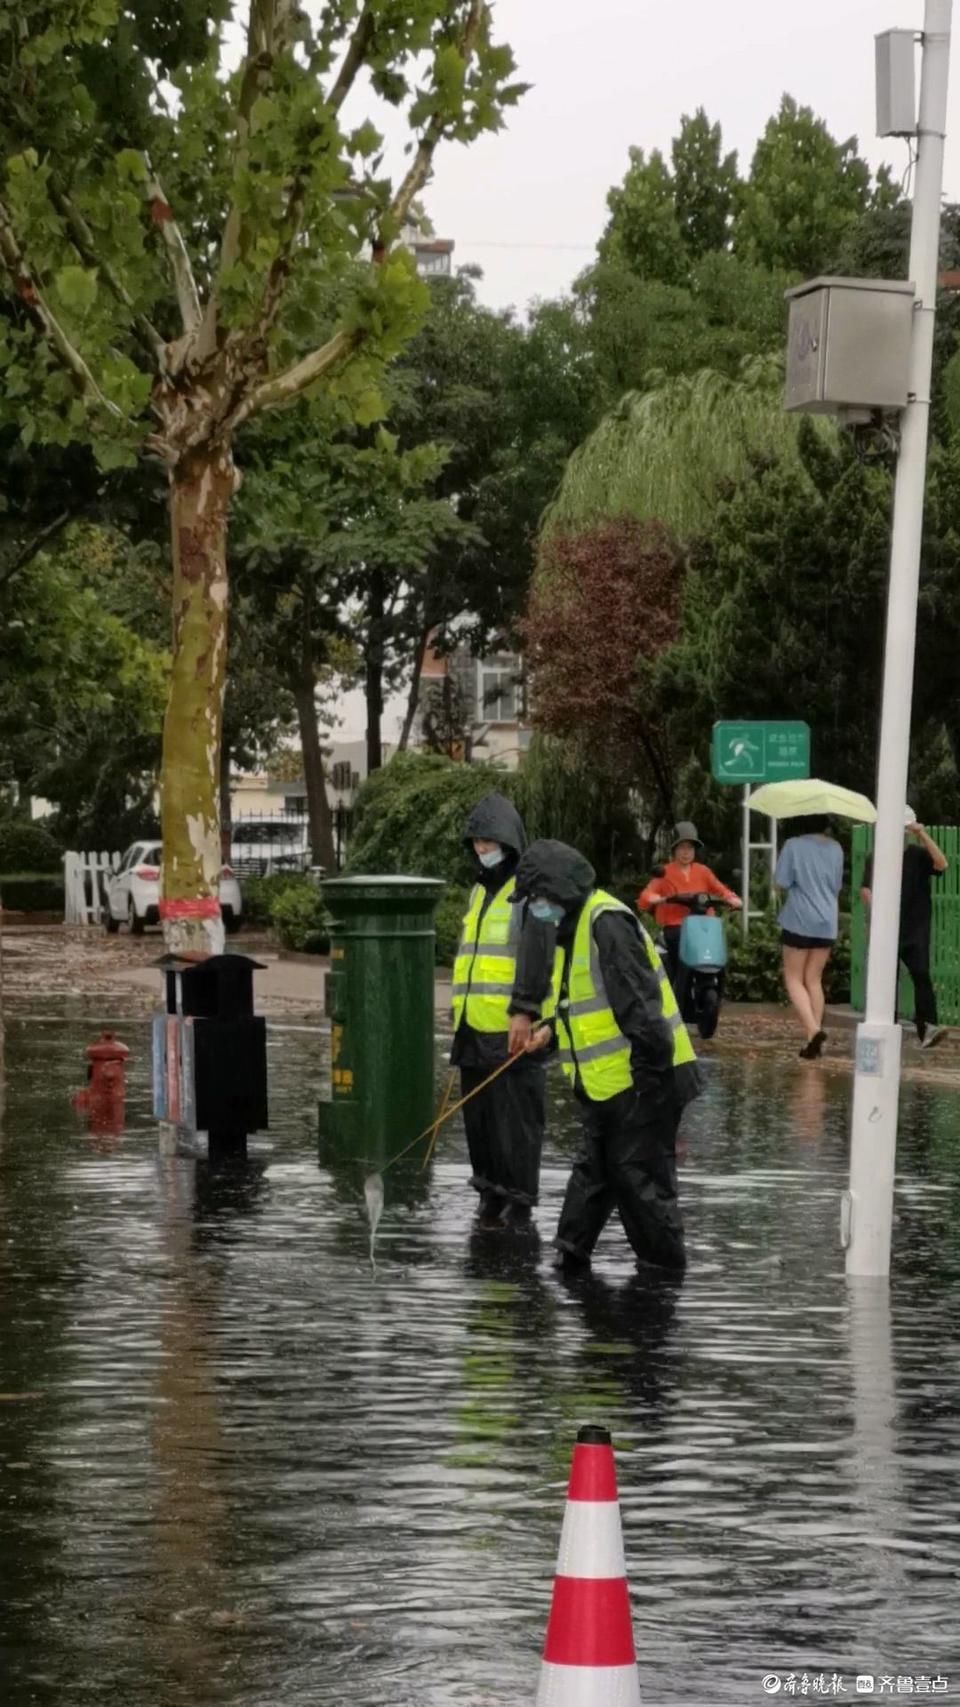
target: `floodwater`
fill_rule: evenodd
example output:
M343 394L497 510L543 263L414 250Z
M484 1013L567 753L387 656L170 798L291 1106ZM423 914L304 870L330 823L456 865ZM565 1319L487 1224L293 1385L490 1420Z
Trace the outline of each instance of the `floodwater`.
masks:
M509 1707L534 1700L572 1440L582 1422L606 1423L615 1436L644 1706L759 1702L776 1694L816 1694L839 1673L851 1698L857 1673L876 1674L875 1694L960 1699L960 1095L923 1084L906 1086L892 1292L847 1288L837 1241L850 1079L776 1060L717 1062L687 1125L682 1174L691 1263L682 1286L636 1279L615 1223L603 1238L592 1283L571 1288L551 1272L548 1250L575 1132L561 1088L544 1172L543 1243L473 1230L462 1133L444 1132L431 1171L389 1169L373 1267L362 1170L317 1166L315 1106L325 1065L319 1036L275 1027L269 1037L274 1131L255 1141L247 1168L218 1176L199 1160L160 1156L149 1110L147 1027L120 1028L132 1048L125 1137L90 1139L68 1104L96 1025L71 1021L8 1026L8 1090L0 1146L0 1699L6 1707L317 1707Z

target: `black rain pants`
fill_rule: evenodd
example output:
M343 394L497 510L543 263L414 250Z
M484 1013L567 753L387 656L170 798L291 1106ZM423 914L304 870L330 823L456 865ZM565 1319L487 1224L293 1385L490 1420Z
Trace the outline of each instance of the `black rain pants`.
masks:
M676 1139L680 1117L671 1094L648 1098L631 1088L604 1102L594 1102L576 1092L584 1131L564 1200L555 1243L560 1250L581 1261L588 1262L602 1230L614 1209L618 1210L626 1234L638 1261L677 1270L685 1266L684 1232L677 1194Z

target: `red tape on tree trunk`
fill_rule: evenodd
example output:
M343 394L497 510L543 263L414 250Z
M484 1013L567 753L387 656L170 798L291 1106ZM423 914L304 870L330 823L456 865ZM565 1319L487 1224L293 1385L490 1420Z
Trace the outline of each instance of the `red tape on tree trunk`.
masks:
M207 918L214 919L219 917L221 910L219 900L212 897L200 899L176 900L161 900L159 904L159 919Z

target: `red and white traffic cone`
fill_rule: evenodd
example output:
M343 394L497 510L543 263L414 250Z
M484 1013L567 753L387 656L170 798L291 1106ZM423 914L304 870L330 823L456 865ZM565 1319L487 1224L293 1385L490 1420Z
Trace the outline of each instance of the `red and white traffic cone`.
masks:
M640 1707L640 1693L624 1557L614 1458L609 1431L598 1427L580 1428L574 1451L551 1608L543 1655L536 1707Z

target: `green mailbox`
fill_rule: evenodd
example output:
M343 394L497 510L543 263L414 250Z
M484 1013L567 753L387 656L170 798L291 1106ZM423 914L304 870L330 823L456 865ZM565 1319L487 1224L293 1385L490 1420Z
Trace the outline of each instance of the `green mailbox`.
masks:
M326 981L326 1013L331 1025L331 1099L320 1106L321 1161L327 1149L342 1160L349 1156L378 1169L387 1157L429 1125L434 1112L435 968L434 910L446 885L439 880L402 876L361 876L332 879L322 885L323 898L331 916L331 962Z

